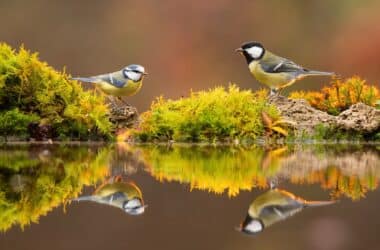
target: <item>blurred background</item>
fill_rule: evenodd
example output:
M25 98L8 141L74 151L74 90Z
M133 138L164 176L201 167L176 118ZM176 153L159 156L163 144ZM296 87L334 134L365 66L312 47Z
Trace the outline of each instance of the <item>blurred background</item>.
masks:
M0 22L2 26L0 40L16 47L24 44L26 48L39 52L41 58L60 71L65 67L67 72L73 75L87 76L114 71L132 63L143 64L150 74L139 94L128 99L129 103L135 105L142 111L148 108L152 100L159 95L174 98L188 94L190 89L197 90L206 89L218 85L227 86L229 82L234 82L243 88L259 89L263 87L251 77L244 59L233 51L244 41L255 40L262 42L268 49L309 68L336 72L345 77L357 74L368 80L372 84L379 86L380 72L380 17L378 13L380 1L376 0L281 0L252 1L248 0L233 1L223 0L215 1L141 0L137 1L117 0L85 0L81 1L69 0L62 1L42 0L1 0L0 5ZM308 78L292 86L288 91L306 89L317 89L328 82L329 78Z

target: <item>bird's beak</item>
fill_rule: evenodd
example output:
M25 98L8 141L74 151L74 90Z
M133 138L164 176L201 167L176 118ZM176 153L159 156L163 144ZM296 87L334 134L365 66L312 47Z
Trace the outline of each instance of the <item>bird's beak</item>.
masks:
M150 75L146 72L142 74L145 76Z
M242 48L239 48L235 49L235 52L242 53L244 50Z

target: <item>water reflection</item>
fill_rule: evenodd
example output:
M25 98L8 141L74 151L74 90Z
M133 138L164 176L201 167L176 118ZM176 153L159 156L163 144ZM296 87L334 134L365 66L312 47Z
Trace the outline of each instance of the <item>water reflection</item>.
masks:
M130 214L142 214L145 210L144 201L139 187L128 181L141 170L160 182L177 182L185 184L191 190L197 189L218 194L226 194L231 197L237 196L243 190L249 191L255 188L268 189L270 181L287 182L299 185L318 184L321 188L330 190L331 198L336 199L345 196L355 200L365 197L366 193L377 188L380 174L380 153L376 147L362 146L347 146L343 147L323 146L265 148L257 146L246 148L237 147L177 146L169 148L161 146L140 146L132 147L125 144L97 146L30 145L0 147L0 231L6 231L13 225L24 226L39 220L40 216L45 215L54 208L63 204L66 210L72 208L66 204L78 197L78 200L89 200L118 207ZM97 188L92 196L83 195L79 196L84 187ZM118 180L109 182L110 176L121 176ZM273 212L282 210L278 208Z
M122 180L122 176L116 176L112 177L98 188L95 191L92 195L77 197L79 198L73 199L76 201L90 201L111 206L119 208L123 210L128 214L133 215L139 215L144 213L146 205L144 203L141 190L139 188L135 183L131 182L127 182Z
M240 228L241 231L248 234L255 234L261 232L266 228L274 224L287 219L297 213L301 212L304 208L331 205L337 201L308 201L289 192L281 189L274 188L260 195L250 204L247 215Z
M108 151L95 148L81 147L30 147L25 146L21 147L8 147L0 149L0 231L4 231L10 228L14 224L19 224L22 228L32 222L37 222L40 216L45 214L61 204L78 195L84 185L92 185L96 183L105 176L108 172L107 164L108 160Z
M270 148L257 147L245 148L217 147L177 147L173 148L157 147L141 148L145 160L148 166L148 170L158 181L176 181L189 184L191 189L198 189L218 193L226 192L230 196L237 196L241 190L252 190L252 188L267 188L271 180L276 179L297 184L319 184L322 188L330 190L333 198L345 196L355 200L365 196L366 192L377 188L380 175L380 152L376 147L352 146L326 146L317 146Z

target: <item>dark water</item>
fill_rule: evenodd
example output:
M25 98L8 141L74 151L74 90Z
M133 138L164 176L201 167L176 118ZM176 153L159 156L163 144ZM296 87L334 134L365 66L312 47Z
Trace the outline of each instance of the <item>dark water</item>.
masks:
M380 193L377 189L380 177L380 147L355 145L351 146L294 146L266 148L256 146L248 148L214 147L176 147L172 148L153 146L132 147L125 145L95 146L41 145L35 146L20 145L1 147L0 152L0 250L33 249L202 249L344 249L379 249L380 203ZM92 201L70 201L75 197L101 193L107 186L119 184L129 192L135 193L147 206L142 215L131 215L116 207ZM265 227L263 231L254 235L248 235L237 230L246 217L251 203L257 204L259 199L264 200L262 216L280 217L281 221ZM335 204L304 209L295 213L289 198L292 194L307 200L340 200ZM285 206L279 205L280 201L268 194L286 192L289 203ZM120 191L116 190L112 203L122 197ZM270 183L277 186L270 192ZM295 215L287 217L289 211Z

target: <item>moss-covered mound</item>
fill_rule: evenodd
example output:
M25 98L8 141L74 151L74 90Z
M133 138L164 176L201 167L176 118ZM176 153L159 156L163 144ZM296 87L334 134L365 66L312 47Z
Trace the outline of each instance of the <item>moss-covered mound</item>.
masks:
M20 137L28 136L28 132L33 133L31 130L41 134L40 130L44 131L40 137L55 137L77 139L83 139L105 137L110 136L111 126L107 116L108 109L104 102L104 98L91 91L84 91L80 85L74 81L70 81L68 75L64 72L58 72L39 60L37 54L30 53L22 47L16 52L12 48L5 44L0 44L0 136L8 136L12 135Z
M239 90L234 84L227 89L220 87L215 88L208 91L192 92L189 97L176 100L167 100L161 97L156 100L151 106L150 110L142 114L140 127L134 134L142 141L165 141L172 140L186 142L231 142L236 139L254 139L268 132L272 132L272 127L276 127L280 128L280 126L272 126L279 118L279 113L275 107L267 102L267 91L251 92L250 90L244 91ZM269 121L270 124L264 124L263 120Z

